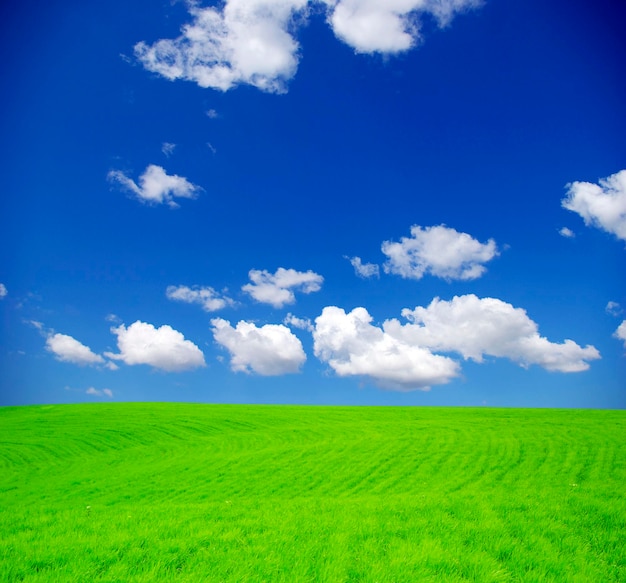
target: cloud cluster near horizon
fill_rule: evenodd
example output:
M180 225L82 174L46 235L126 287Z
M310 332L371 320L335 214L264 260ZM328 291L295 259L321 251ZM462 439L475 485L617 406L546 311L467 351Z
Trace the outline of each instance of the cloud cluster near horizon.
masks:
M466 360L482 363L485 356L506 358L524 367L536 364L549 371L578 372L589 369L588 361L600 358L599 352L592 346L581 347L571 340L554 343L539 335L537 324L530 319L524 310L495 298L480 298L470 294L445 301L435 298L429 306L403 310L402 315L409 323L402 324L396 319L385 320L381 327L372 325L372 318L365 308L359 306L348 313L335 306L326 307L316 320L313 334L315 355L330 366L339 376L355 376L368 377L380 386L397 390L426 389L433 385L446 383L459 375L461 365L450 357L435 353L458 353Z
M298 27L314 11L324 11L328 23L336 36L359 53L398 54L414 47L422 41L420 26L424 17L434 18L441 27L447 25L456 14L480 5L480 0L226 0L221 7L200 7L194 1L187 4L192 21L182 27L180 36L173 39L161 39L151 44L141 41L134 46L136 56L146 69L171 80L182 79L194 82L201 87L226 91L239 84L249 84L263 91L277 93L286 92L287 83L296 73L300 56L300 46L295 36Z

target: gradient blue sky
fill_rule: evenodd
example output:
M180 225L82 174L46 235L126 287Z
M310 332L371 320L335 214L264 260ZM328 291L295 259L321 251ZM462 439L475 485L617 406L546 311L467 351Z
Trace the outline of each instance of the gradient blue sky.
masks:
M195 3L137 0L4 3L0 9L3 89L0 100L2 198L0 260L0 405L113 400L339 404L459 405L626 408L626 75L626 42L614 2L519 0L380 0L266 0Z

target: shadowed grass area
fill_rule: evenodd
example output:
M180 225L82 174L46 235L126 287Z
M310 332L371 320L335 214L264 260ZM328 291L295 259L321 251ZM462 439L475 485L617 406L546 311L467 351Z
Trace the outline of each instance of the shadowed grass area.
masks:
M0 580L10 582L160 581L341 582L489 581L594 582L626 581L626 411L421 408L258 406L178 404L100 404L0 408Z

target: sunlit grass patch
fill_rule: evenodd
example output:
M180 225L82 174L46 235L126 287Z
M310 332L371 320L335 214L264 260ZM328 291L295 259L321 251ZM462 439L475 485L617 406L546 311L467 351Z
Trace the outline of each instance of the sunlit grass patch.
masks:
M273 582L358 581L383 583L423 581L559 581L602 582L626 580L626 503L624 499L626 416L622 411L560 411L478 409L225 406L163 404L0 408L0 581L229 581Z

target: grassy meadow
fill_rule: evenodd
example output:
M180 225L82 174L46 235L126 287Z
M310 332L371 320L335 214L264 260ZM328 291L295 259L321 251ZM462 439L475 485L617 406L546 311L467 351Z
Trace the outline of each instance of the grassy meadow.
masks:
M0 408L0 581L5 582L301 582L601 582L626 581L626 411L434 408L328 407L167 404L92 404Z

